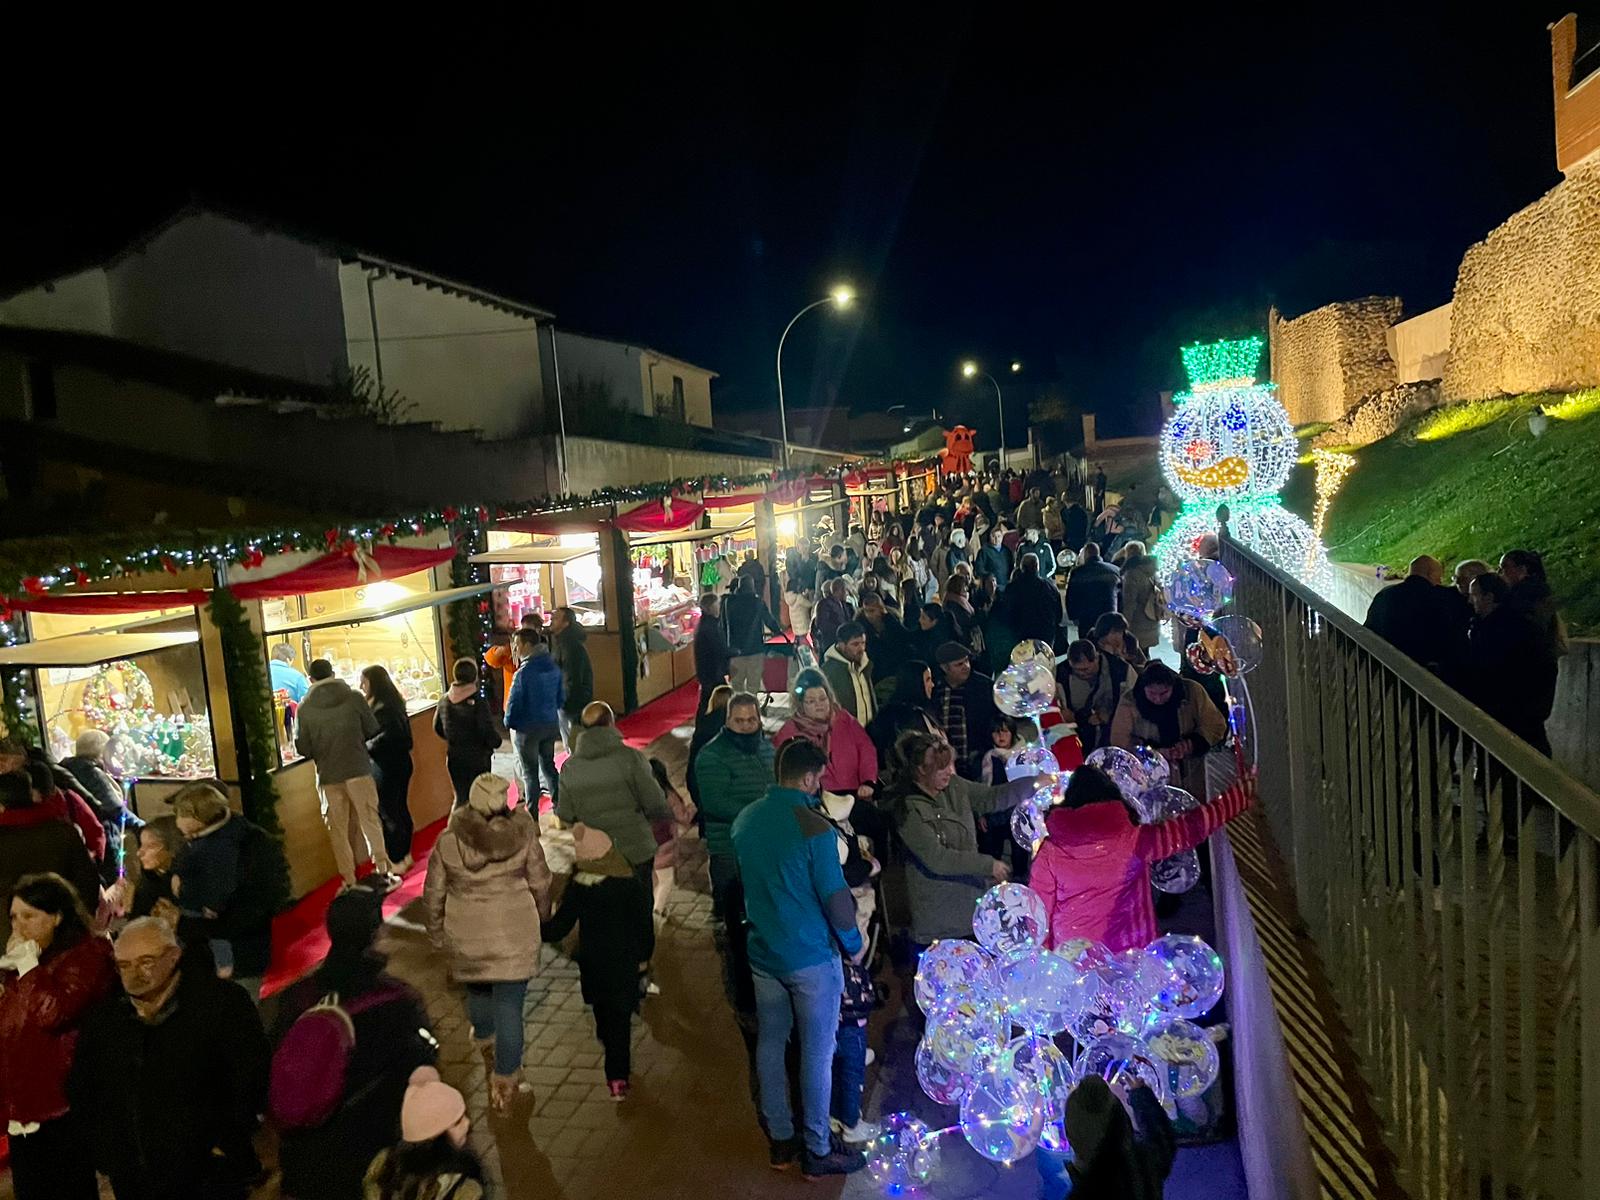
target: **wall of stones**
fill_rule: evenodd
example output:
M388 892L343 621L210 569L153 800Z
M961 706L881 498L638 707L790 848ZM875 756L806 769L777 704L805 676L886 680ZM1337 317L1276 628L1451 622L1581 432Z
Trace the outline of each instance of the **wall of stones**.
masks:
M1444 399L1452 401L1540 391L1567 391L1600 385L1600 162L1576 168L1546 196L1516 214L1467 251L1458 273L1451 313L1451 345L1443 379Z
M1296 318L1284 319L1274 308L1269 318L1269 371L1292 422L1297 426L1313 422L1331 422L1340 419L1363 397L1398 383L1397 369L1388 347L1388 329L1401 319L1402 306L1399 297L1374 297L1330 304Z
M1418 414L1438 406L1442 402L1439 380L1433 380L1399 383L1364 398L1353 408L1312 441L1313 448L1336 448L1367 445L1395 433Z

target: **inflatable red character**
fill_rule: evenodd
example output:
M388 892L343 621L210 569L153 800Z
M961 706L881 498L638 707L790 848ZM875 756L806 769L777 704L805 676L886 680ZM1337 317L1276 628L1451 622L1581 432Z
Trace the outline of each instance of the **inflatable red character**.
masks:
M946 447L943 455L942 472L946 475L962 475L971 473L976 431L963 425L959 425L945 432Z

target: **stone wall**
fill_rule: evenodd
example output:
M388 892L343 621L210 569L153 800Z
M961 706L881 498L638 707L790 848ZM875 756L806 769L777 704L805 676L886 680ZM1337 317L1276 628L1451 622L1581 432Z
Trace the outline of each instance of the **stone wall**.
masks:
M1565 180L1536 202L1519 212L1467 251L1458 273L1452 307L1450 352L1443 378L1443 396L1448 402L1538 391L1569 391L1600 385L1600 162L1574 169Z
M1437 379L1402 383L1365 397L1353 408L1312 441L1313 448L1332 448L1367 445L1395 433L1413 417L1440 404L1440 387Z
M1401 318L1402 306L1399 297L1374 297L1330 304L1293 319L1283 319L1274 308L1269 319L1270 373L1292 422L1297 426L1314 422L1331 422L1339 419L1365 396L1398 383L1397 367L1388 349L1388 329Z

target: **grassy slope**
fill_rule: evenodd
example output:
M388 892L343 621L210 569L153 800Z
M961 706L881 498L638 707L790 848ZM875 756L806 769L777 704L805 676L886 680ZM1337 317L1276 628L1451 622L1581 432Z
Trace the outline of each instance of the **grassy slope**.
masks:
M1411 442L1406 431L1356 451L1359 463L1332 504L1324 538L1335 561L1384 564L1401 569L1416 554L1434 554L1450 566L1460 559L1478 557L1494 563L1502 551L1518 546L1542 551L1553 586L1573 632L1600 632L1600 414L1573 421L1552 421L1543 438L1531 439L1524 421L1509 432L1505 421L1431 442ZM1286 505L1309 518L1313 501L1311 466L1297 467L1284 495Z

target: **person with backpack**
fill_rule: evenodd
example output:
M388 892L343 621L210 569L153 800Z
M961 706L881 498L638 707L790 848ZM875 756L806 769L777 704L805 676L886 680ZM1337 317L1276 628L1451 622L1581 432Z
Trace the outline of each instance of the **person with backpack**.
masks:
M333 899L325 921L331 947L321 967L287 990L280 1000L268 1096L268 1111L280 1132L281 1195L287 1200L339 1200L358 1195L371 1160L399 1137L402 1104L413 1070L434 1064L438 1053L421 996L386 971L386 958L373 944L382 926L381 897L366 888L356 888Z
M453 978L465 984L473 1039L491 1073L491 1103L496 1112L507 1112L514 1098L532 1089L520 1079L524 1044L523 1003L529 980L537 973L540 944L538 921L549 917L551 876L540 842L538 826L528 807L507 808L508 781L487 772L473 783L467 806L454 811L430 856L423 896L427 927L437 949L448 950ZM639 903L648 921L648 901Z
M375 1156L363 1182L361 1200L482 1200L487 1195L483 1167L467 1144L471 1126L461 1093L443 1082L434 1068L418 1067L411 1076L400 1110L401 1140Z
M455 795L454 807L458 808L466 804L472 781L491 770L493 752L502 744L488 701L481 693L477 662L465 656L455 662L452 669L453 684L436 708L433 726L435 734L446 742L446 765Z
M572 828L575 859L572 878L555 916L541 925L541 937L552 944L565 938L577 927L580 940L576 956L584 1002L593 1008L597 1036L604 1049L604 1069L611 1100L621 1102L628 1096L631 1070L631 1020L639 1005L643 972L640 965L648 962L654 951L654 925L645 914L639 893L643 886L634 870L605 833L580 823Z

